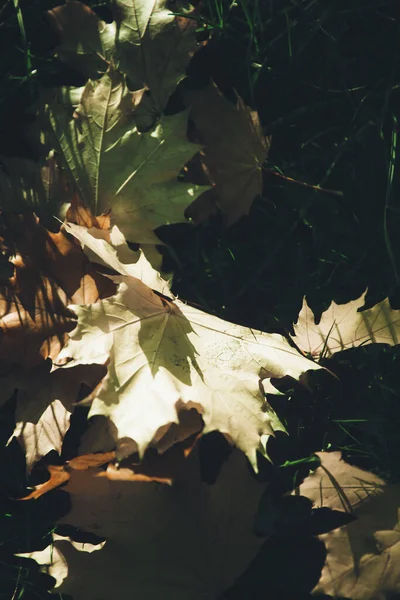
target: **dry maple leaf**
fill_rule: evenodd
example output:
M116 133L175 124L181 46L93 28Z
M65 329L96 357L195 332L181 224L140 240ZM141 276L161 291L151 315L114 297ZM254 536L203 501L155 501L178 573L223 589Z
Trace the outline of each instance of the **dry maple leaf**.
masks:
M187 112L183 112L172 116L162 118L152 130L141 134L135 125L132 94L128 89L123 75L111 67L99 82L88 82L83 93L81 103L76 112L76 118L69 122L63 107L58 108L53 104L50 117L55 133L82 200L96 215L111 208L114 221L131 242L155 244L159 241L152 230L163 224L185 222L184 210L204 188L187 183L179 182L177 177L181 169L197 150L196 145L188 142L186 135Z
M46 571L51 570L52 575L55 579L55 588L59 587L68 574L68 566L66 561L61 552L56 548L54 544L51 544L43 550L16 554L16 556L34 559L41 567L41 571ZM64 535L60 535L53 532L52 535L53 542L67 540L69 544L81 552L86 552L90 553L100 550L104 547L105 542L101 541L97 544L90 543L86 542L76 541L69 537Z
M400 524L399 520L400 490L399 485L387 485L377 476L349 465L341 460L339 451L334 453L318 453L321 459L321 466L300 485L300 493L310 498L316 507L324 506L336 510L352 511L357 520L318 537L326 544L327 558L318 584L312 592L317 596L324 594L337 598L350 598L354 600L388 600L400 594Z
M190 116L194 123L198 140L204 147L200 154L200 158L211 180L215 185L215 191L219 208L222 212L226 224L231 225L244 215L248 214L255 197L262 192L262 165L268 154L270 140L263 135L257 113L249 109L238 95L236 105L227 100L220 92L215 84L201 90L192 91L187 94L187 101L191 108ZM196 206L197 220L203 220L208 216L206 211ZM201 196L196 204L202 204Z
M58 36L59 43L56 49L58 57L64 62L68 63L71 67L83 73L88 77L97 78L98 74L107 70L108 46L112 48L115 36L104 21L100 20L90 7L82 2L71 0L44 13L52 28Z
M16 384L18 388L16 412L15 416L16 424L12 437L16 437L25 452L27 470L30 471L34 464L52 450L61 451L65 435L70 425L70 418L75 404L80 400L79 392L83 383L89 388L93 388L105 374L105 368L93 365L83 365L68 371L61 369L57 369L50 373L41 368L33 369L31 373L24 374Z
M34 215L28 213L24 215L8 215L8 230L15 244L18 254L13 260L15 274L0 296L0 358L7 363L18 363L29 368L41 363L44 358L57 356L63 343L65 332L74 328L74 315L67 307L68 302L82 303L93 302L100 298L112 295L115 290L114 284L107 278L97 273L77 244L68 240L63 232L52 234L42 227Z
M69 480L69 475L62 465L48 465L47 468L49 475L49 479L43 483L36 486L35 485L35 489L26 496L18 499L21 501L35 500L54 489L62 485Z
M111 268L120 274L138 278L150 288L166 295L170 294L170 290L168 282L163 279L159 272L150 264L145 252L149 250L149 246L145 244L145 250L135 252L129 248L124 236L120 231L117 226L113 226L109 231L100 230L96 228L92 228L88 229L71 223L66 223L65 226L66 231L74 236L81 244L82 248L91 261Z
M80 241L81 246L85 253L92 262L103 264L100 252L93 253L89 246L94 237L107 242L113 247L117 258L122 264L127 265L137 262L140 258L140 253L132 250L129 246L123 234L116 225L111 226L111 210L98 217L94 217L88 208L79 202L76 196L71 203L66 215L66 220L74 225L82 226L82 236L75 232L75 237ZM162 255L155 244L142 244L139 246L155 271L156 277L162 277L163 279L172 280L172 273L161 273L162 267ZM89 240L85 241L86 229L90 232ZM162 290L145 281L152 288L162 292Z
M21 501L35 500L42 496L59 487L69 480L70 476L70 469L77 470L86 470L91 468L105 465L115 458L115 452L109 452L109 453L85 455L79 456L63 465L47 465L46 467L50 478L43 483L36 485L30 493L25 496L17 499Z
M92 598L112 599L130 597L152 600L171 597L175 600L217 600L244 570L263 543L263 539L252 533L253 518L261 495L265 487L251 476L244 456L235 450L223 467L216 483L210 486L200 481L197 453L193 451L184 474L173 487L159 485L155 483L137 483L130 481L110 481L106 478L96 476L100 470L71 471L66 490L70 495L72 509L63 522L106 538L104 548L91 554L80 552L67 541L57 540L53 545L64 558L64 564L44 565L43 569L60 580L64 575L64 581L55 591L72 595L77 600ZM63 568L62 574L58 574L58 567Z
M162 112L179 81L184 77L187 65L192 55L198 47L195 34L196 25L192 7L176 4L172 8L167 0L117 0L110 5L114 19L112 23L107 24L100 20L90 8L80 2L68 2L49 11L48 16L60 39L60 44L57 49L59 57L92 78L97 78L99 72L105 71L110 62L117 63L119 68L130 79L130 89L137 90L145 88L151 90L150 103L147 98L146 110L149 114L149 122L151 126Z
M15 268L15 276L10 280L10 284L0 296L0 357L4 365L20 364L26 368L30 368L41 363L45 358L57 356L63 344L65 332L74 328L75 315L66 308L68 298L61 288L50 279L43 276L37 266L31 262L28 256L24 261L21 256L17 256L13 261Z
M193 8L184 3L178 2L172 6L168 0L145 0L140 3L134 0L121 1L117 3L117 10L115 14L118 33L118 54L120 61L119 67L130 79L132 89L149 88L156 112L160 115L167 103L168 99L175 89L180 80L184 77L189 60L198 47L195 36L196 24ZM174 12L182 14L175 16ZM185 12L190 18L185 17Z
M124 275L113 278L120 283L118 293L112 297L87 306L72 306L78 317L78 326L70 335L70 340L57 360L69 360L70 365L97 363L108 365L108 372L91 406L90 416L101 415L109 417L116 428L119 445L117 454L120 458L138 451L141 456L163 428L178 421L178 407L196 408L205 423L204 432L218 430L227 435L248 457L252 465L256 467L256 450L266 454L262 441L275 430L284 429L266 401L260 387L262 380L275 377L291 376L298 380L308 369L322 368L300 355L281 335L259 332L224 321L181 302L158 295L138 278ZM148 264L149 273L154 272Z
M320 322L316 324L313 312L309 307L305 298L297 321L294 325L295 335L291 337L302 351L316 358L321 355L329 357L336 352L371 343L382 343L392 345L398 345L400 337L400 312L391 308L387 298L370 309L359 311L364 304L367 290L357 299L348 303L339 305L333 302L327 310L323 312Z

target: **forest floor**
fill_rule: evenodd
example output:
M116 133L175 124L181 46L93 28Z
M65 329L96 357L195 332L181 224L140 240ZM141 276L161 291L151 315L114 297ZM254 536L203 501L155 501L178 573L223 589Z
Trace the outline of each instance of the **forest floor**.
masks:
M256 199L250 213L227 231L217 217L193 231L182 225L163 227L158 233L170 250L165 252L164 270L174 272L174 293L225 319L264 331L289 334L305 297L317 317L334 301L342 304L359 297L368 287L367 305L371 307L388 296L393 308L400 308L400 208L398 204L399 156L397 145L400 91L400 40L398 8L393 1L377 0L279 0L203 0L199 37L211 35L209 42L195 56L188 68L188 78L198 82L213 80L229 98L235 89L250 107L258 111L265 133L273 137L267 162L263 193ZM342 352L321 362L339 377L340 385L319 373L313 377L313 394L294 387L288 397L271 397L271 403L287 427L289 436L280 435L268 446L273 465L260 462L260 477L273 477L282 490L291 490L308 470L308 460L316 451L341 450L347 462L375 472L390 482L400 480L400 449L398 429L400 421L400 348L374 344ZM12 46L12 35L0 42L0 81L7 83L0 94L0 152L20 154L30 92L30 83L13 71L17 60L24 62L23 41ZM62 509L57 491L35 503L12 508L5 498L0 523L0 572L6 590L15 589L16 568L5 560L8 539L20 536L44 537ZM10 448L1 455L1 478L5 487L24 475L23 458ZM36 85L43 86L73 77L56 63L42 60ZM15 598L26 600L49 597L41 576L35 575ZM202 441L205 476L212 480L213 464L207 457L220 444L213 434ZM1 441L5 444L13 428L13 408L8 404L1 413ZM228 592L226 599L264 598L262 581L247 594L239 590ZM8 112L21 110L20 129L9 132ZM24 13L28 37L36 27L32 7ZM274 600L298 600L293 588L275 593ZM0 9L0 37L8 12L14 5L4 1ZM282 563L294 560L288 549ZM0 587L0 598L11 599ZM32 3L46 9L44 0ZM312 597L302 593L301 600Z

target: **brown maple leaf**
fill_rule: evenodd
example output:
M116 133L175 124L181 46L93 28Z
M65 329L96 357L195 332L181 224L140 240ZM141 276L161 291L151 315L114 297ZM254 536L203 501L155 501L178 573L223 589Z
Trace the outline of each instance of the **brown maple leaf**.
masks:
M222 94L216 85L213 84L204 89L187 92L186 100L191 109L190 115L195 127L196 142L205 147L200 153L200 160L211 181L215 186L216 202L222 213L226 225L232 225L242 216L248 214L255 197L262 192L262 165L266 158L270 147L270 139L263 135L257 112L249 109L240 97L236 94L236 104L231 103ZM201 206L202 200L200 196L194 208L186 211L187 215L199 221L207 217L207 210ZM210 205L210 199L208 194L205 202ZM212 214L212 205L208 210Z
M67 237L64 232L52 233L43 228L32 213L21 215L9 215L8 220L8 235L13 239L16 255L12 260L14 267L14 275L0 295L0 358L9 364L18 363L29 369L48 357L55 358L63 345L65 333L75 327L75 316L66 306L72 302L79 304L90 302L112 295L115 290L114 284L107 278L96 272L77 243Z

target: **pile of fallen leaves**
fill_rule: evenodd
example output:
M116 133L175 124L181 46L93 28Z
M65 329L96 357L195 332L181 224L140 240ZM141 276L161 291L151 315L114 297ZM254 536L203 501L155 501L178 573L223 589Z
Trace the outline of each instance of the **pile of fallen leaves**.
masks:
M34 136L47 153L43 162L1 156L0 199L4 229L2 249L14 272L1 293L1 404L16 396L16 425L13 435L24 449L28 473L39 462L48 466L49 480L34 487L23 499L32 500L65 483L73 505L64 522L101 536L97 544L85 544L55 535L51 547L31 555L56 578L57 591L69 593L75 598L112 598L129 594L144 598L217 598L236 581L263 545L265 537L277 533L278 512L268 504L268 486L254 478L245 460L257 471L257 454L268 458L268 438L285 428L267 400L267 394L279 394L275 380L289 377L307 386L307 371L323 369L318 360L346 348L373 342L398 344L399 318L387 301L359 313L365 296L344 306L332 305L317 324L305 300L291 339L230 323L190 305L172 294L170 276L162 271L161 243L156 230L163 225L185 222L192 227L219 212L227 227L247 214L262 185L262 168L271 142L263 134L257 115L237 97L233 104L214 86L182 92L185 109L166 116L165 109L198 45L196 41L196 9L159 0L114 1L111 22L104 22L86 5L73 0L45 14L58 37L57 57L88 79L84 88L55 88L38 99ZM337 455L321 455L321 466L306 479L299 492L310 499L309 513L323 507L366 517L321 537L329 553L315 591L361 599L383 598L400 588L393 562L399 537L396 523L375 523L370 507L390 494L381 479L346 466ZM212 487L201 482L197 448L200 437L215 430L235 449ZM82 406L89 407L87 428L66 460L65 446L73 416ZM51 209L64 221L57 232L48 231L34 213L52 196ZM368 528L378 542L373 550L363 543ZM260 516L261 530L252 521L259 505Z

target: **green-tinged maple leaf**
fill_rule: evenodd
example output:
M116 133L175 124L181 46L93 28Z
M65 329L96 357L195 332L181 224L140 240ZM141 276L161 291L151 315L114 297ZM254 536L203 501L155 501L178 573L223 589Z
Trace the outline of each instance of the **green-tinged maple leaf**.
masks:
M392 345L398 345L400 338L400 312L391 308L387 298L370 309L359 311L364 304L366 291L359 298L348 303L339 305L333 302L327 310L323 312L320 322L316 324L313 312L309 307L305 298L297 321L294 325L295 334L292 338L301 350L314 357L324 356L329 357L336 352L371 343L382 343Z
M203 416L204 432L219 430L230 438L248 457L252 465L256 466L256 450L266 454L262 441L275 431L283 428L275 414L266 402L260 388L262 380L275 377L291 376L297 380L307 369L319 369L318 365L302 356L280 335L260 332L224 321L177 300L169 300L155 293L138 278L124 275L113 278L120 283L118 293L109 299L85 306L71 306L78 318L78 326L70 335L70 340L59 356L59 360L70 359L70 365L97 363L108 364L108 372L92 404L90 416L103 415L108 416L116 427L120 457L139 450L141 456L155 438L160 429L178 421L179 407L195 408ZM119 268L114 261L113 268Z
M197 451L192 452L184 473L174 487L130 481L109 481L100 469L70 472L70 479L64 489L70 494L71 510L63 519L63 523L99 536L106 543L93 547L89 544L72 545L68 539L61 540L57 535L50 547L55 550L54 559L50 552L29 554L43 565L42 570L53 576L57 582L55 592L69 594L76 600L122 598L192 600L218 600L244 570L257 552L264 540L253 533L252 528L255 511L265 486L253 477L242 454L236 449L223 466L215 484L211 486L201 482Z
M263 135L257 113L246 106L238 95L235 105L223 96L215 84L204 89L187 92L187 102L191 107L190 117L193 121L198 140L204 147L200 154L200 159L210 179L215 185L215 193L217 204L221 211L226 224L231 225L244 215L248 214L254 199L262 192L262 164L266 160L271 140ZM190 209L196 221L201 221L208 217L210 210L207 205L207 199L200 197L195 206Z
M141 243L154 243L159 240L152 231L160 225L185 221L183 214L185 209L203 188L178 181L177 177L181 169L197 150L196 145L189 142L186 137L187 113L183 112L173 116L165 117L149 132L140 133L135 125L134 114L134 94L128 90L124 76L111 67L99 82L88 82L83 93L81 102L72 121L66 120L64 108L51 110L51 121L65 158L83 200L95 215L111 208L114 220L129 240Z
M130 89L138 90L144 88L151 90L150 110L153 123L166 106L168 99L185 73L186 68L191 56L198 47L195 36L196 23L194 19L175 15L174 12L192 16L193 11L191 7L177 4L170 6L168 0L117 0L110 5L114 19L112 23L107 24L100 20L91 9L82 3L73 1L57 7L48 12L49 19L60 38L60 44L57 49L60 58L82 71L90 78L97 78L99 74L107 69L107 62L113 61L129 77Z
M198 47L195 37L196 20L182 16L174 16L174 11L193 15L190 7L179 2L172 6L167 0L148 0L144 2L138 2L134 0L117 0L116 21L118 33L116 46L120 69L130 78L132 89L150 88L151 97L157 111L161 113L165 106L169 97L185 74L186 67L191 56Z
M313 500L315 508L325 507L340 511L350 512L356 519L351 523L319 536L326 546L327 556L319 581L312 594L319 598L321 594L336 598L350 598L354 600L388 600L397 596L400 592L400 572L398 567L400 559L400 525L399 521L400 485L387 485L376 475L351 466L341 459L339 451L332 453L318 453L322 465L300 485L300 493Z

